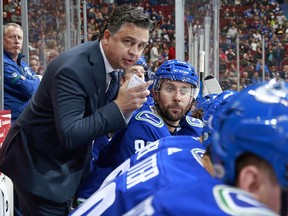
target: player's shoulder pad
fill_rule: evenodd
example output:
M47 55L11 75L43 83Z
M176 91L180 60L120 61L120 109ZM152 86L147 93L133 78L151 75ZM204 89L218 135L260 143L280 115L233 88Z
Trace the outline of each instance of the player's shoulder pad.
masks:
M185 118L185 121L190 125L194 127L204 128L203 127L203 122L201 120L187 115Z
M147 110L145 110L140 112L135 116L135 120L139 121L143 121L147 122L152 125L159 128L163 127L165 125L163 119L159 116L151 111Z

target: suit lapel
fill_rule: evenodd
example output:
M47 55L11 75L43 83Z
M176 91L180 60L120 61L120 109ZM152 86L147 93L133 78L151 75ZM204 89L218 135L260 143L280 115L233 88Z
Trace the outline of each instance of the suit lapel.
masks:
M99 43L99 41L95 42L97 43L93 43L93 46L90 47L90 60L92 63L93 64L92 69L93 76L97 89L97 94L99 95L98 106L99 107L100 107L106 104L105 100L106 80L106 74L104 62L103 58L101 54Z

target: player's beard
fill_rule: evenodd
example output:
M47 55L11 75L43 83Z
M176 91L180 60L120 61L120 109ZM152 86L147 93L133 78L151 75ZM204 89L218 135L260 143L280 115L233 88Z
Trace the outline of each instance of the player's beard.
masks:
M173 105L168 105L164 107L162 106L160 106L160 111L163 118L167 120L172 122L175 121L175 122L180 120L186 113L188 108L183 108L185 107L178 105L180 104L171 104ZM180 111L175 112L171 109L176 108L180 110Z

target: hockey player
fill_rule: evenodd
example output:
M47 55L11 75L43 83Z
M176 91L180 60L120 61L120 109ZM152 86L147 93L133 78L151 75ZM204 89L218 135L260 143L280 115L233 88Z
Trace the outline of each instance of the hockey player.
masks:
M133 75L134 74L138 76L138 77L144 81L146 79L147 73L148 68L146 60L144 56L141 56L137 62L135 64L125 71L122 77L121 84L125 82L125 80L130 79Z
M106 179L100 189L74 211L71 215L75 216L82 215L121 215L151 195L156 191L167 187L171 187L185 182L193 184L193 182L214 180L207 171L203 168L202 157L204 150L202 144L196 139L190 136L166 137L154 142L147 146L140 149L136 154L132 156L110 174Z
M226 103L217 109L217 118L211 135L212 139L211 146L211 157L214 165L216 177L221 180L222 183L202 181L193 182L193 184L187 183L179 184L174 187L169 187L159 190L140 203L124 215L148 215L278 215L287 216L288 196L288 189L287 168L288 160L287 156L288 152L288 137L287 133L288 127L288 92L281 81L272 80L268 83L248 87L229 99L229 103Z
M87 199L92 193L98 189L108 174L137 151L143 147L163 137L178 135L189 135L197 137L201 136L203 125L201 120L190 117L186 113L190 110L193 100L197 97L198 89L198 77L193 67L188 63L177 60L168 60L161 65L156 72L152 91L154 102L147 105L137 112L132 117L126 129L117 132L107 146L101 150L100 154L95 166L95 177L91 177L78 197L81 199Z
M219 94L209 94L202 97L199 97L199 94L192 109L191 110L191 116L192 116L199 119L203 121L203 114L208 108L208 107L213 101L217 96Z

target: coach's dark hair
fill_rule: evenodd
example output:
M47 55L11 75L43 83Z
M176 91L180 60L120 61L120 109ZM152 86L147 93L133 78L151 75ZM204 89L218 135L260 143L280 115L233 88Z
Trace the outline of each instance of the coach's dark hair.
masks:
M153 28L153 23L149 18L149 16L144 14L142 9L125 4L116 7L115 8L112 14L107 21L107 23L101 31L99 38L100 39L104 38L103 37L104 32L107 28L112 34L112 35L118 32L122 25L126 23L132 23L140 28L149 29L151 32Z

